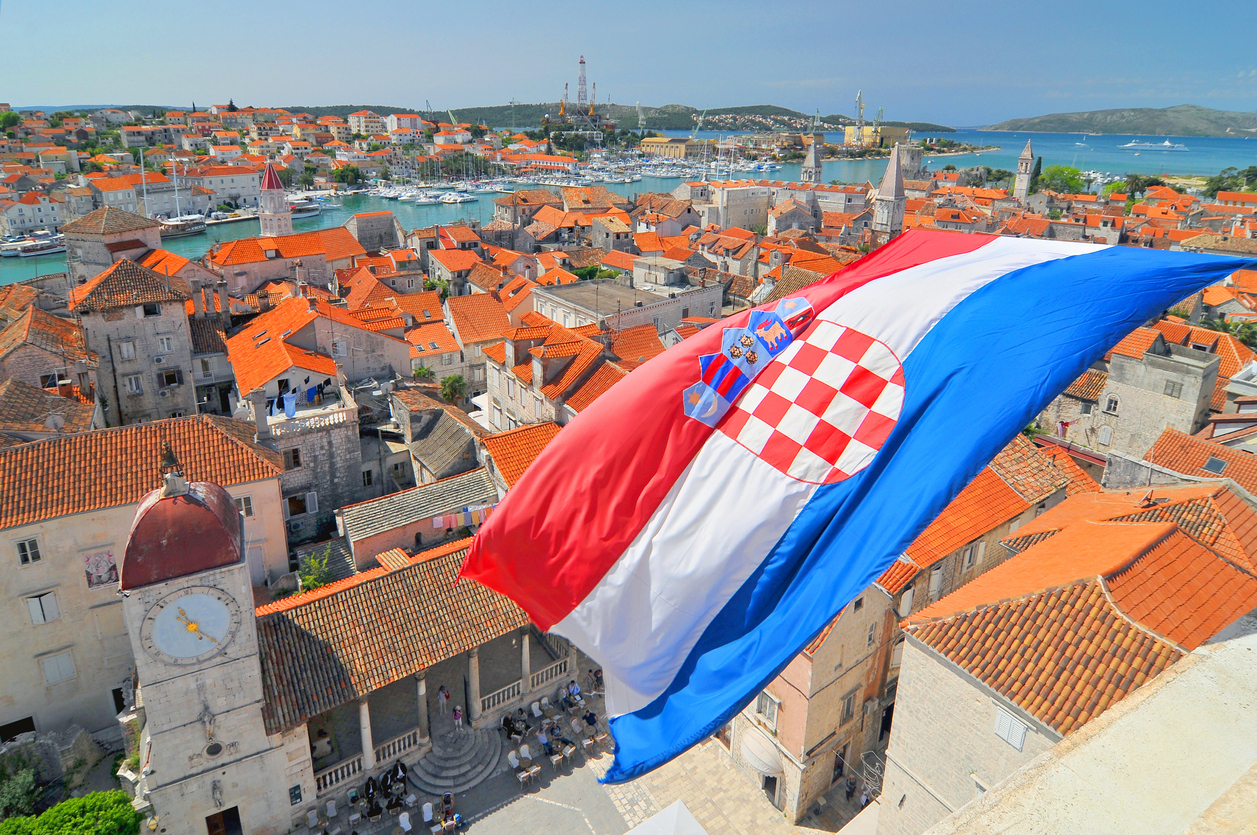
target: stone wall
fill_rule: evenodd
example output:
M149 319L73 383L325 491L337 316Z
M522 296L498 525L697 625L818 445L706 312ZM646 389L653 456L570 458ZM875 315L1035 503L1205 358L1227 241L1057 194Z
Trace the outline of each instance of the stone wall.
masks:
M86 346L99 356L98 376L106 419L111 426L197 413L196 397L188 317L183 304L178 302L161 303L159 315L143 316L141 307L123 307L85 314L81 320ZM183 382L173 385L163 385L160 377L166 372L179 372ZM128 388L127 377L139 377L140 393L134 393ZM122 343L134 342L133 356L127 358L122 355ZM171 351L161 351L159 340L163 337L171 339Z
M1114 354L1110 367L1108 382L1099 399L1100 419L1113 419L1112 445L1098 445L1098 449L1104 452L1114 451L1142 457L1166 428L1174 428L1192 434L1200 428L1208 417L1210 400L1216 383L1219 360L1216 356L1171 344L1169 356L1147 353L1140 361ZM1108 411L1109 396L1118 397L1117 413Z
M307 541L327 532L334 526L332 511L362 499L361 467L362 463L356 409L347 409L335 414L343 414L343 419L320 426L311 421L303 428L288 432L283 421L271 426L279 434L275 439L275 447L280 454L293 449L299 450L301 465L285 471L281 477L282 490L284 498L312 493L317 495L317 511L287 517L288 540L293 543ZM302 421L289 421L295 425Z
M888 751L878 835L916 835L981 794L982 788L992 786L1059 741L1059 736L911 637L904 650L902 673L899 680L895 726ZM999 707L1028 725L1022 749L1018 750L993 732Z

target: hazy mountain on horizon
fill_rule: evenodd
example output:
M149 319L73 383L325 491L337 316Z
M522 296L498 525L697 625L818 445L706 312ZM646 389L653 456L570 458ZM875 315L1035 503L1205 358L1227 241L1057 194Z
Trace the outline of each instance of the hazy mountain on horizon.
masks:
M1257 136L1257 114L1250 112L1221 111L1188 104L1162 108L1128 108L1051 114L1035 117L1011 119L986 127L991 130L1027 132L1226 137Z

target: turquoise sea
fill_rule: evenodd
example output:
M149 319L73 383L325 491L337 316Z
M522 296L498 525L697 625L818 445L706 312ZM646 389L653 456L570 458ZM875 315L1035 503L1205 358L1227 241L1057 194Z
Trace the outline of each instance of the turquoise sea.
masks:
M1027 139L1031 139L1035 154L1044 158L1044 165L1060 164L1117 176L1129 173L1213 175L1223 168L1257 165L1257 138L1169 138L1188 147L1186 152L1142 151L1138 154L1118 147L1134 139L1160 143L1168 137L991 132L966 129L944 135L961 143L999 146L998 150L926 159L935 170L949 163L961 167L980 165L1013 170ZM475 203L452 205L417 205L367 196L346 197L343 207L325 210L320 216L293 223L297 231L341 225L352 213L392 210L406 229L472 217L486 223L492 218L494 195L485 194ZM257 220L210 227L208 233L165 241L165 248L191 258L198 258L215 242L258 235ZM38 257L0 259L0 285L65 269L64 254ZM879 181L886 165L883 159L852 161L828 161L825 165L825 179L847 182ZM681 180L646 177L641 182L608 185L610 189L626 195L650 191L671 191ZM736 178L797 180L799 164L787 164L777 172L734 172ZM699 136L716 138L716 132L702 131ZM826 136L830 142L842 141L836 133Z

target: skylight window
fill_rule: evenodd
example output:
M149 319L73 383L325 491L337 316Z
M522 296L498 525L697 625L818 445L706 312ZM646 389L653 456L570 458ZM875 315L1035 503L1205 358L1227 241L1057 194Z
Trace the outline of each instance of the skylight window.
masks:
M1212 455L1203 466L1202 469L1214 474L1221 474L1226 466L1227 462Z
M438 344L435 342L430 342L430 347L432 350L436 350L438 348Z

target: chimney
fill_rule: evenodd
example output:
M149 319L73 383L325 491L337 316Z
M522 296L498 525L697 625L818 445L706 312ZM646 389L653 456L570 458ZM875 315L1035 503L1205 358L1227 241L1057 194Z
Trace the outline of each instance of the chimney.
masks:
M261 443L269 442L271 436L266 406L266 395L264 390L258 389L249 394L247 398L253 407L256 430L256 442Z
M204 318L204 300L201 283L197 278L190 281L192 299L194 311L193 318L198 320Z
M224 279L217 282L217 291L219 303L220 314L223 318L224 327L230 326L230 308L227 290L227 283Z

